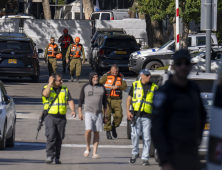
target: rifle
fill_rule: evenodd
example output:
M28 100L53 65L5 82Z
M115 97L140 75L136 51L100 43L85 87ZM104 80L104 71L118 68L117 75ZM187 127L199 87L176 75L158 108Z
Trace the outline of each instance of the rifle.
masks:
M48 113L47 110L44 110L41 114L39 118L39 123L37 128L37 132L36 139L37 139L39 132L41 129L41 128L43 125L44 120Z

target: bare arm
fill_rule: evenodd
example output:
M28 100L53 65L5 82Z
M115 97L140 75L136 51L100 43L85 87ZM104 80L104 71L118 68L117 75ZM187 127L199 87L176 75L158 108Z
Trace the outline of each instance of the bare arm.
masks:
M45 97L49 97L50 93L50 89L53 84L54 80L54 79L51 75L49 78L49 82L47 87L43 90L42 95Z
M127 115L128 120L132 120L133 115L132 114L130 111L130 107L132 99L133 98L129 95L128 95L126 103Z

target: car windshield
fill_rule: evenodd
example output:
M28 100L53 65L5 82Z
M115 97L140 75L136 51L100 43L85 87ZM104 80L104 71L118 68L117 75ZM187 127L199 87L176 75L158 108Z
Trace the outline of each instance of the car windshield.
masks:
M3 52L32 52L32 50L30 42L24 41L0 41L0 51Z
M135 40L133 39L113 39L109 38L107 39L106 40L104 46L110 48L120 48L129 49L133 48L134 50L137 46L137 44Z
M160 48L159 50L164 48L168 45L173 41L175 40L171 40L166 43L161 47Z

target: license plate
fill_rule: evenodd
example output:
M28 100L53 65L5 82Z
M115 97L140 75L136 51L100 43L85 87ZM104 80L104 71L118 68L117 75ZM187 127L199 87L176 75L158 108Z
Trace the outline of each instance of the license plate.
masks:
M11 64L17 64L17 59L8 59L8 63Z
M210 124L205 124L204 130L209 130L210 128Z
M127 52L125 51L115 51L115 54L127 54Z

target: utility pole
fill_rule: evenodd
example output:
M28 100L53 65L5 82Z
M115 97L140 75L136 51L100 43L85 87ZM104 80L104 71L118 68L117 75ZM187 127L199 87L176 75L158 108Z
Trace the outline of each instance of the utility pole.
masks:
M80 20L84 19L83 18L83 0L80 0Z
M180 50L180 34L179 33L180 29L180 25L179 12L179 0L176 0L176 51Z

